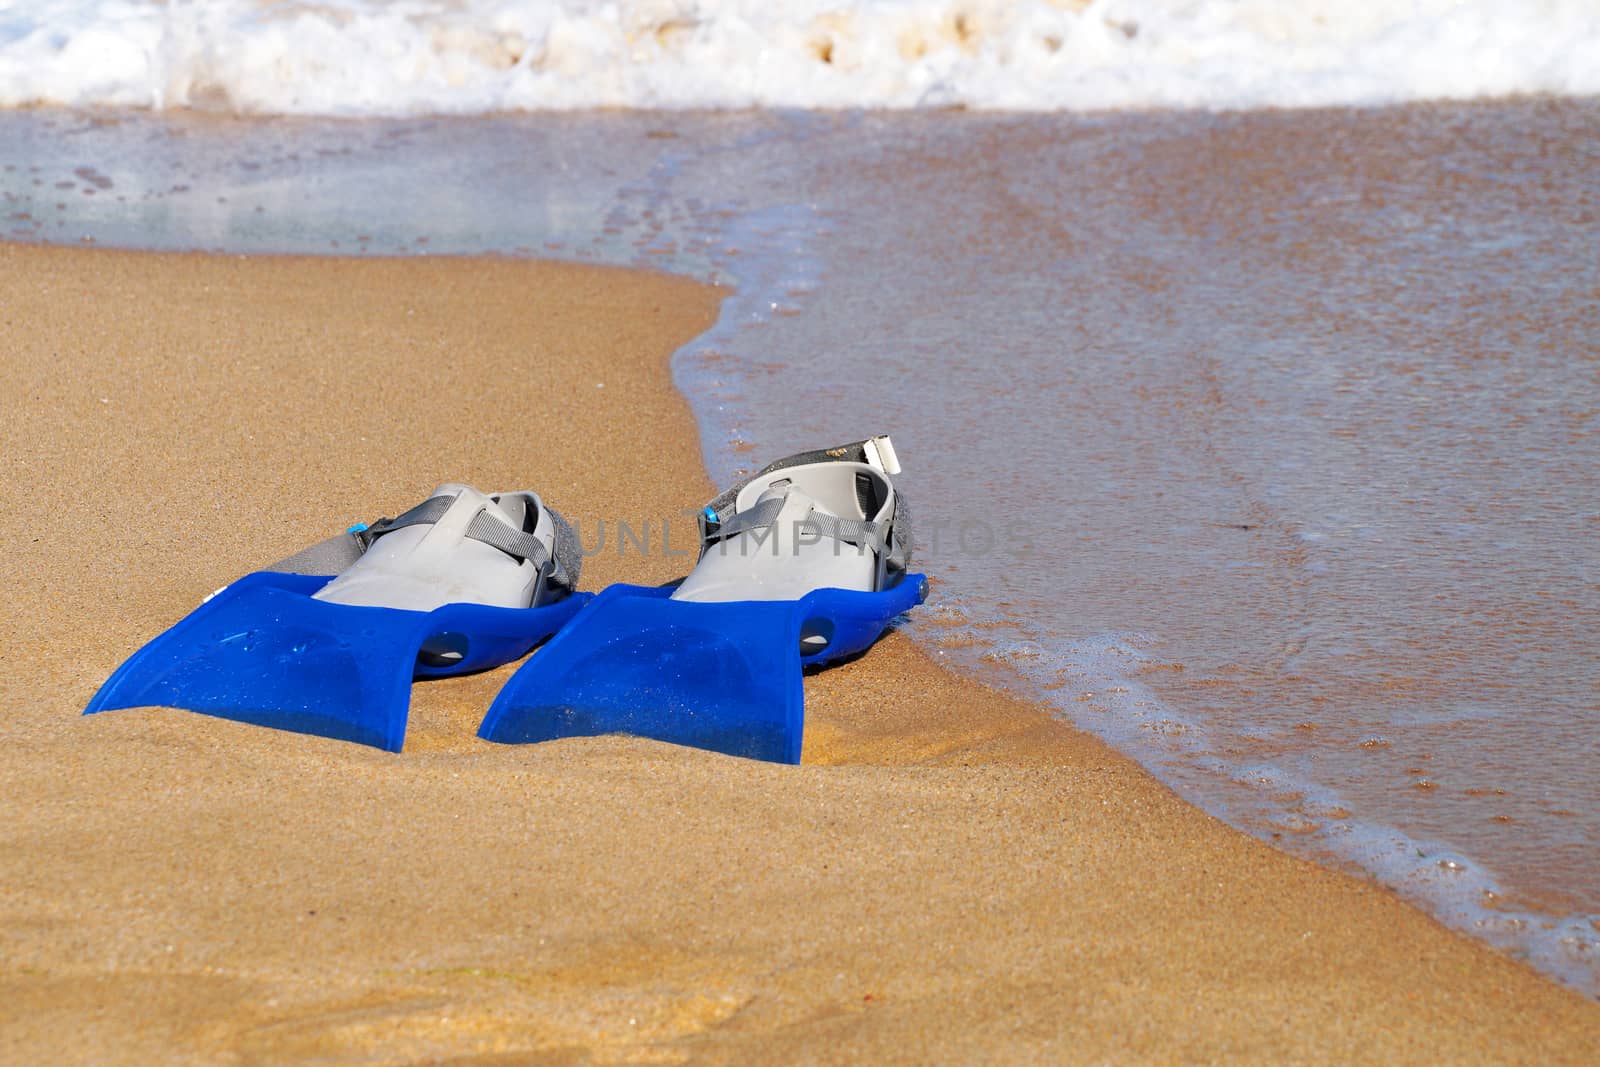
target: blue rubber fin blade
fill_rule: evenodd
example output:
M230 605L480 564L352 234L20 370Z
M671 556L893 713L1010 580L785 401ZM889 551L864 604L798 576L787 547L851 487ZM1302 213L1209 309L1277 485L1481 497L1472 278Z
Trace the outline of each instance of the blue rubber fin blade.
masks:
M457 674L486 669L519 657L574 615L588 597L573 596L544 607L522 610L451 604L429 613L328 603L311 596L328 578L258 572L231 584L128 659L97 692L84 713L148 706L174 707L248 723L360 743L398 753L403 745L413 676ZM418 655L424 640L446 634L455 653L448 664L419 666Z
M926 580L915 574L888 591L871 593L824 589L796 601L686 602L669 599L672 589L613 586L602 593L565 629L519 669L492 704L478 736L500 743L531 743L565 737L623 733L750 758L793 764L800 761L804 721L803 667L851 655L867 649L896 617L924 599ZM802 656L802 633L827 639L826 647Z

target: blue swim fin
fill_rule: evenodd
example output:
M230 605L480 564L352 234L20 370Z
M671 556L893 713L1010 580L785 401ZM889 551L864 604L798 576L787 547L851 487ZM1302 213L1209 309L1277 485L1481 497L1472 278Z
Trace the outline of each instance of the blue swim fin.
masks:
M520 657L574 616L591 594L573 594L544 606L523 609L452 603L428 612L332 603L312 598L329 577L255 572L234 582L129 658L97 692L84 713L148 706L174 707L248 723L355 742L398 753L404 742L412 677L437 677L486 670ZM418 658L425 642L450 649L448 656Z
M562 737L625 733L744 757L792 764L800 761L804 721L802 670L867 650L896 617L924 600L927 580L917 573L878 593L822 588L793 601L696 602L670 599L674 589L615 585L606 589L511 678L492 705L478 736L501 743L538 742ZM818 651L802 654L802 641L827 641Z
M227 586L128 659L97 692L84 713L145 706L174 707L249 723L400 750L404 741L412 678L454 675L489 669L520 657L571 619L591 596L572 592L582 562L569 526L531 492L485 496L466 486L447 485L403 515L318 543L265 571L254 572Z
M693 572L677 587L614 586L604 591L564 630L517 672L493 704L478 733L490 741L516 743L621 732L768 761L799 763L804 725L802 669L865 651L897 617L926 598L926 578L906 572L911 550L905 507L888 476L900 470L889 438L880 438L788 457L717 497L703 510L700 558Z

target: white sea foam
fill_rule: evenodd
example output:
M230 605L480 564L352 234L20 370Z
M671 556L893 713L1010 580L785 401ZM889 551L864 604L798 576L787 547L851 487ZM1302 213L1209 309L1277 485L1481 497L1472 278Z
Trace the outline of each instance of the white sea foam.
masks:
M1033 0L763 0L333 0L0 0L0 103L220 108L255 113L390 115L595 107L873 107L964 106L989 109L1062 110L1139 107L1288 107L1546 93L1568 95L1600 94L1600 3L1590 0Z

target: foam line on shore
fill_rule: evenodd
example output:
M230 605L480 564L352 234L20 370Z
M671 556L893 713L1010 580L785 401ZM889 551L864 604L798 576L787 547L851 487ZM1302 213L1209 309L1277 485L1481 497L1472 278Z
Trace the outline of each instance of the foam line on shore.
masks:
M0 105L179 107L261 114L406 115L584 108L886 108L947 107L1042 111L1156 107L1217 108L1297 107L1600 92L1600 15L1588 0L1549 0L1536 6L1509 0L1349 0L1286 5L1273 0L1213 0L1179 5L1163 0L815 0L781 5L745 0L708 5L668 0L635 0L599 5L568 0L509 3L504 0L323 0L288 5L249 0L167 3L154 0L56 0L0 10Z

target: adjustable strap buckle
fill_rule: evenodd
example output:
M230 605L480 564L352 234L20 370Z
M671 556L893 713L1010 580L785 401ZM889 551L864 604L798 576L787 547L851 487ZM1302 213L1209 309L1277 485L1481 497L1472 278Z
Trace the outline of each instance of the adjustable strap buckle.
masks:
M879 435L861 442L864 462L890 476L899 475L902 469L891 439L889 435Z

